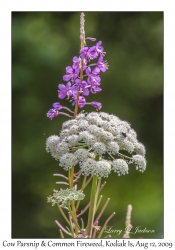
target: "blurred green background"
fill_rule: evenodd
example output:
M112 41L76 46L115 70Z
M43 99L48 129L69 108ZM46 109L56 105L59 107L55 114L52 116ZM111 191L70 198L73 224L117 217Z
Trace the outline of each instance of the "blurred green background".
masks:
M88 96L87 101L101 101L103 105L102 111L112 113L129 122L138 135L138 140L144 144L146 148L147 169L143 174L131 168L128 175L119 177L113 173L107 180L107 184L102 192L104 203L109 196L110 201L99 224L101 225L112 212L117 212L109 224L113 230L124 230L127 205L131 203L133 207L132 216L132 224L134 228L138 226L142 229L147 228L155 231L155 233L142 233L132 234L130 238L163 238L163 232L163 12L85 12L85 28L87 37L96 37L97 41L102 40L106 55L105 59L109 62L109 70L101 75L102 81L101 86L103 91L95 95ZM60 238L59 229L55 223L55 219L66 225L56 206L52 207L47 198L54 190L60 188L55 184L57 180L53 173L66 173L59 168L58 164L45 150L45 142L48 136L59 133L62 123L68 119L62 115L50 121L46 116L47 111L51 108L52 103L58 101L57 94L57 84L63 83L62 78L65 73L65 67L71 65L73 56L78 56L80 47L79 36L79 12L12 12L12 19L12 238ZM88 188L85 192L87 196L82 203L81 209L87 204L90 192ZM123 234L112 233L112 238L122 238ZM94 111L89 106L86 111ZM64 99L61 104L68 105ZM83 218L87 221L87 212Z

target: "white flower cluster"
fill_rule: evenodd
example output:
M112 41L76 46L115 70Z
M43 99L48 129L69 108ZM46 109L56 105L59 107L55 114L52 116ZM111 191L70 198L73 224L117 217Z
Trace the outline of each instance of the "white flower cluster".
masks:
M69 120L63 123L61 131L59 136L53 135L48 138L46 142L46 151L51 153L54 158L60 162L60 166L67 171L73 166L79 164L83 175L97 175L98 178L103 177L108 177L108 176L112 170L119 175L123 175L128 173L128 164L131 163L135 165L137 170L142 172L146 169L145 150L144 145L137 140L137 134L131 127L129 123L118 118L117 116L108 114L103 112L92 112L87 114L81 113L74 119ZM126 150L126 156L122 153Z
M47 201L52 203L52 207L53 206L57 203L62 205L63 206L67 206L68 204L68 203L79 200L83 200L85 196L82 190L77 190L74 188L68 189L69 188L65 189L60 189L60 191L56 190L52 190L54 191L53 196L49 196L47 199Z

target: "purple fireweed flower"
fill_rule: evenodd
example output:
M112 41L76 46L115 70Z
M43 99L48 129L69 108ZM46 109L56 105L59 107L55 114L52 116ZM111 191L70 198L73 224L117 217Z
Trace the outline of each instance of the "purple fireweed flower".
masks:
M84 47L84 48L80 50L81 57L82 59L86 59L88 61L92 60L96 58L97 58L98 54L96 50L96 47L94 46L90 47L91 48L87 47Z
M93 101L92 103L91 101L91 104L95 109L100 110L102 106L102 104L98 102Z
M89 86L86 81L81 81L80 79L76 79L75 82L76 87L77 85L77 89L79 89L79 91L82 95L87 96L89 95L89 91L88 88Z
M86 70L86 73L88 77L87 81L89 85L90 85L95 82L95 83L100 84L101 79L99 75L100 69L96 67L92 72L90 67L89 66Z
M55 102L57 103L53 103L53 105L52 105L54 109L58 111L62 109L63 108L62 104L61 106L59 102Z
M59 111L55 109L50 109L47 113L47 117L51 119L55 118L57 115L58 117Z
M92 93L94 94L101 91L101 88L99 88L100 83L101 79L98 74L100 71L100 69L96 67L91 73L91 69L89 66L86 70L86 73L88 76L87 82L90 87L91 94Z
M72 58L74 59L72 60L73 62L72 68L75 69L80 69L81 65L81 58L80 58L76 56Z
M103 60L103 56L100 56L97 63L97 66L100 71L104 72L108 69L108 65L106 61Z
M103 56L104 52L103 53L104 49L101 45L102 43L102 41L99 41L99 43L98 41L95 47L95 48L97 52L97 53L101 55L102 54Z
M58 92L59 92L58 96L60 99L64 99L67 95L68 98L73 95L72 94L71 86L72 88L71 83L72 82L68 82L66 85L62 84L59 84L58 87L59 88Z
M96 93L101 91L102 90L98 85L98 84L94 82L94 83L91 84L91 86L90 90L92 94L96 94Z
M88 103L90 102L86 102L86 105L92 105L97 111L101 109L102 108L102 104L98 102L93 101L93 102Z
M63 76L63 80L65 81L69 81L71 78L73 80L77 78L79 74L79 68L75 68L75 69L70 66L66 67L66 72L67 74Z
M71 118L72 118L74 117L68 114L63 112L59 112L58 110L54 109L50 109L47 113L47 117L51 119L51 120L60 114L67 116Z
M72 89L72 93L71 102L72 106L76 106L75 105L77 101L77 96L79 92L79 91L77 86L73 86Z
M82 91L82 95L87 96L89 95L88 85L86 81L82 81L80 91L81 93Z
M99 76L100 69L97 67L95 69L91 70L91 69L89 66L86 70L86 75L87 73L88 78L91 77L95 78L95 81L100 83L101 78Z
M75 85L70 89L72 90L72 94L71 98L74 100L77 100L77 96L79 91L78 87Z
M81 58L79 57L75 57L77 56L73 57L73 61L72 59L73 63L72 68L75 69L76 69L80 70L82 66L81 63ZM87 63L85 59L83 59L83 70L85 70L87 66L86 65Z
M85 47L80 50L81 58L82 59L86 59L86 56L89 48L87 47Z
M83 108L86 104L86 99L82 96L80 96L79 99L78 104L80 108Z
M100 72L100 69L97 67L93 69L91 75L97 76Z

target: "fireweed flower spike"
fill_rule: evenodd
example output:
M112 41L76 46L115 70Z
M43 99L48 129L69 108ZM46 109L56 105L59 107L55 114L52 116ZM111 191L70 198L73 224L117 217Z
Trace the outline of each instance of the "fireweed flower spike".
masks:
M90 93L95 94L101 91L100 84L101 86L101 80L100 73L104 72L108 69L108 65L104 58L105 54L104 49L102 46L102 41L97 42L96 44L91 47L86 46L85 39L84 22L85 24L84 16L85 15L81 14L80 23L80 35L81 47L80 51L79 56L74 56L72 60L73 63L72 66L66 66L66 73L63 77L63 79L66 83L62 83L58 84L58 99L66 99L71 101L73 106L75 106L74 117L78 114L78 108L83 108L85 105L90 104L97 110L101 109L102 105L94 101L90 103L86 101L85 97L89 96ZM58 111L62 108L61 103L59 108L59 106L53 108L48 111L47 116L48 118L52 119L60 114L67 115ZM89 40L93 41L97 40L94 38L88 38Z
M69 233L57 220L56 223L60 228L61 232L61 237L63 237L63 232L74 238L96 238L97 224L101 229L98 238L101 237L109 220L114 216L115 212L108 216L103 226L100 223L100 219L109 201L109 197L97 215L97 212L102 196L99 194L106 183L101 184L102 178L108 178L111 173L117 176L125 175L129 173L129 168L133 167L140 172L144 172L146 168L145 149L144 145L138 141L136 132L132 129L130 124L116 116L103 112L92 112L88 113L84 111L77 112L88 104L98 111L102 108L102 103L94 101L89 102L86 100L90 94L95 94L102 91L100 74L104 72L108 69L107 61L104 61L105 53L102 45L102 41L95 42L96 38L85 38L85 32L84 27L85 21L83 12L81 13L80 20L80 38L81 48L78 56L74 56L72 60L72 66L66 66L66 73L63 77L64 84L62 83L58 84L58 99L67 99L74 107L74 111L62 105L58 102L53 103L52 108L47 112L47 117L52 119L61 114L71 118L63 123L59 135L52 135L46 139L46 150L53 158L59 162L59 168L61 168L68 174L54 174L59 180L55 182L58 185L68 185L67 189L54 190L53 195L48 197L48 201L53 205L57 204L60 211L69 226ZM91 188L90 201L81 211L79 208L81 202L85 196L85 188L91 183ZM87 225L84 225L81 215L89 208L87 221ZM85 40L90 40L95 43L92 47L88 47ZM64 182L59 179L64 177ZM84 181L79 182L80 178Z

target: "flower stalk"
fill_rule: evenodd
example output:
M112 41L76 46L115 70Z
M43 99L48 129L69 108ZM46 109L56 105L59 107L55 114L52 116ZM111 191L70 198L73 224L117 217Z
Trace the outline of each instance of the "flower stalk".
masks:
M78 113L79 102L80 92L80 87L82 85L83 77L83 59L81 59L80 64L80 85L78 88L78 92L76 102L74 114L74 117L75 119ZM85 17L84 13L81 13L80 18L80 33L81 49L85 48L84 47L85 41L85 35L84 24L85 22L84 15Z

